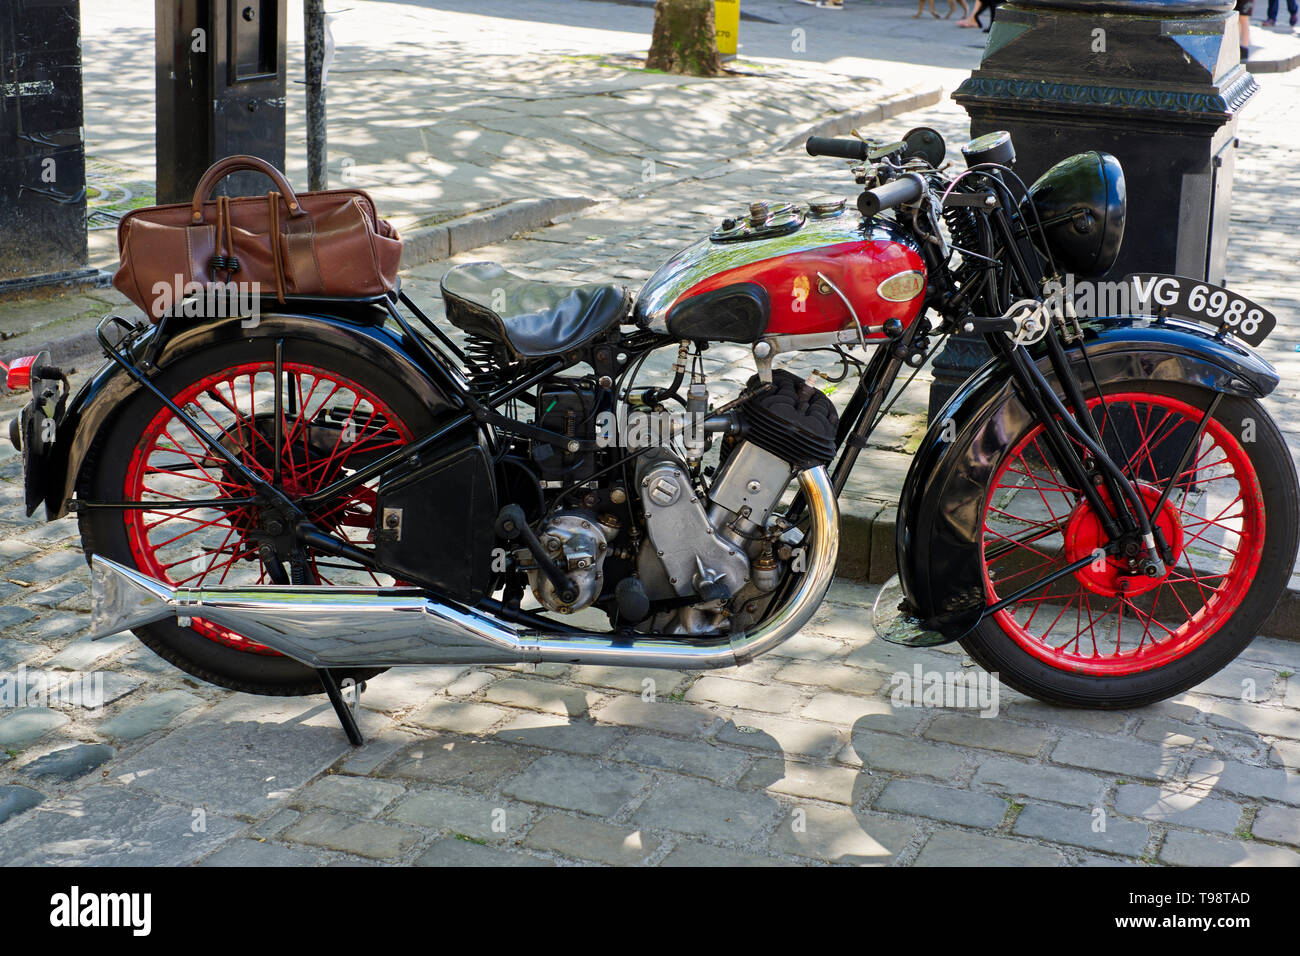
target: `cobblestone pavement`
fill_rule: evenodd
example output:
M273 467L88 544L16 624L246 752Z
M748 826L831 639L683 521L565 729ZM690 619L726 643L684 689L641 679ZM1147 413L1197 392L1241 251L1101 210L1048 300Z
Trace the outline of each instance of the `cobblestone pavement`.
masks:
M410 669L376 677L361 698L365 747L350 749L323 699L279 700L230 693L192 681L124 634L93 644L85 640L88 577L70 518L51 524L22 519L19 465L7 442L0 445L0 704L18 681L61 698L47 706L0 706L0 863L111 864L819 865L828 864L946 865L1300 864L1300 644L1261 637L1223 673L1173 700L1141 710L1101 713L1049 708L1002 688L995 717L982 718L978 707L900 706L897 676L972 672L959 649L908 650L879 642L866 620L876 590L841 579L806 632L748 667L703 674L569 666ZM683 183L657 185L595 213L461 258L497 258L543 278L579 280L613 277L634 285L730 205L761 195L798 196L848 190L836 167L792 153L720 164ZM1300 197L1278 185L1291 178L1300 119L1297 79L1265 77L1264 91L1242 125L1232 243L1232 279L1282 318L1267 354L1285 376L1269 406L1291 438L1300 437L1299 336L1288 323L1298 304L1287 241L1300 227ZM925 398L917 384L849 491L855 507L887 507L898 491ZM900 117L887 130L932 124L960 143L963 114L946 105ZM739 350L710 350L713 379L735 382L749 374ZM406 287L434 308L442 262L410 271ZM80 707L72 693L85 673L102 675L103 709ZM20 399L2 395L0 413L11 416Z
M365 747L350 749L322 699L274 700L229 693L192 682L124 635L93 644L84 640L87 576L70 519L50 524L20 520L18 460L0 448L0 652L2 669L53 690L85 672L101 673L107 706L98 712L72 703L6 708L0 718L0 863L569 865L822 864L945 865L1300 864L1300 645L1261 637L1221 675L1167 703L1129 712L1081 712L1047 707L1004 689L989 720L976 708L899 706L896 674L965 673L969 664L958 649L907 650L879 642L864 619L875 589L841 580L806 632L748 667L704 674L567 666L414 669L378 676L361 698ZM788 153L764 161L724 164L696 179L476 253L561 280L615 277L634 284L733 200L843 189L836 170ZM1263 211L1268 231L1287 232L1293 206L1260 203L1263 167L1283 145L1261 123L1242 166L1234 249L1261 253L1251 231ZM907 460L904 448L925 393L918 387L855 492L861 499L892 497ZM1284 312L1290 296L1279 257L1250 286ZM956 135L961 115L945 107L901 118L897 125L930 124ZM441 263L408 273L407 286L420 300L433 301ZM711 350L713 375L732 382L748 373L737 352ZM1271 358L1290 361L1281 332ZM1290 378L1280 409L1296 399Z

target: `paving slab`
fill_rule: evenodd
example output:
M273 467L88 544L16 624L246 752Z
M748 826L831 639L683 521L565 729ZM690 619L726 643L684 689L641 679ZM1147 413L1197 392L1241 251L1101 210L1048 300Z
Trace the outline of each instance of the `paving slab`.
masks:
M414 831L373 821L357 819L329 811L317 810L304 815L284 832L284 840L354 854L378 860L396 860L420 842L420 835Z
M185 864L199 858L242 830L246 824L215 812L199 813L196 808L165 803L154 795L118 786L98 785L49 801L8 823L0 840L0 866L148 866Z
M603 817L610 817L631 800L650 780L647 775L625 767L603 765L589 759L565 755L547 755L539 758L504 786L503 792L525 802L583 812Z
M915 862L917 867L983 867L995 860L999 866L1026 867L1059 866L1065 864L1064 856L1058 848L1041 844L955 830L940 830L932 834L922 848Z
M1178 790L1126 783L1116 789L1115 810L1123 815L1185 827L1229 833L1236 830L1242 815L1243 805L1232 801L1209 797L1203 793L1188 789ZM1271 811L1284 812L1283 808L1267 808Z
M717 782L733 782L752 759L749 755L731 748L721 747L708 741L679 739L648 734L630 735L614 755L616 760L624 761L644 769L663 769L705 778Z
M510 852L494 847L481 845L456 838L448 838L437 841L414 861L415 866L444 867L545 867L556 866L553 861L521 853Z
M283 805L291 794L348 752L349 745L340 733L332 711L314 701L284 700L269 704L263 699L233 696L212 708L201 722L189 723L114 766L113 778L131 787L219 811L258 815Z
M534 810L515 802L479 796L470 796L447 789L432 788L411 792L398 801L386 815L386 819L408 824L424 831L448 831L453 835L478 841L500 842L509 839L534 815Z
M23 765L20 769L23 774L34 780L44 779L65 782L76 780L101 766L113 757L115 752L111 746L100 744L81 744L53 751Z
M186 691L175 690L160 693L100 724L97 729L102 736L123 740L134 740L168 727L176 717L203 704L202 699Z
M638 865L654 854L661 844L659 839L634 828L612 826L595 820L563 814L553 814L545 817L533 826L523 843L526 847L557 853L567 857L618 866Z
M778 827L769 844L774 852L813 859L829 863L863 866L884 866L892 863L912 839L916 827L911 822L854 812L845 808L829 809L816 806L796 807Z
M19 785L0 786L0 825L11 818L28 810L42 802L44 797L39 791Z
M1300 854L1286 848L1255 842L1246 842L1204 837L1181 831L1171 831L1166 837L1159 855L1160 862L1170 865L1204 867L1264 866L1275 867L1300 867Z
M508 746L489 740L463 739L446 736L434 737L411 744L387 761L377 772L385 776L435 783L452 783L465 788L480 790L492 788L504 779L522 770L537 759L537 753L517 747Z

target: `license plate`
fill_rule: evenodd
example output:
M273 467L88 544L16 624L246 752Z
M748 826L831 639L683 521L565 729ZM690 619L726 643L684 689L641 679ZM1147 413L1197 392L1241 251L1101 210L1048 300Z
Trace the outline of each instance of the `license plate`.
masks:
M1125 281L1129 283L1141 308L1151 314L1176 316L1212 325L1219 331L1229 333L1252 346L1259 346L1276 326L1276 318L1271 312L1248 299L1223 287L1185 277L1157 274L1132 274Z

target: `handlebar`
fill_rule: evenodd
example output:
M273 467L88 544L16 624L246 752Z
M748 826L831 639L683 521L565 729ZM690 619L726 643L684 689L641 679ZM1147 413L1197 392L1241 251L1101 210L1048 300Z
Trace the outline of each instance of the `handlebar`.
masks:
M806 148L809 155L818 156L830 156L853 160L865 160L868 153L868 144L858 139L842 139L813 136L806 141Z
M923 194L924 185L919 176L907 175L885 184L865 191L859 196L858 206L863 215L868 218L882 211L919 200ZM830 156L853 160L866 160L870 149L869 144L859 139L842 139L813 136L806 141L806 150L812 156Z
M869 218L883 211L903 204L916 202L923 194L923 184L919 176L912 174L892 181L883 185L866 190L858 197L857 205L863 216Z

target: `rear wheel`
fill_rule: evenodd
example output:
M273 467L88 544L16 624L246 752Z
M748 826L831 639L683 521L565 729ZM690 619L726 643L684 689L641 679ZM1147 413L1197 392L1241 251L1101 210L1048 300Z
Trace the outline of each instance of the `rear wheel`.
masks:
M1101 517L1058 470L1040 423L1013 439L995 474L984 506L982 564L990 604L995 604L1058 569L1092 555L1091 563L990 616L961 641L972 657L1015 689L1052 703L1101 708L1138 706L1166 698L1203 681L1227 664L1250 642L1280 596L1294 566L1297 544L1297 492L1294 466L1283 439L1266 411L1256 401L1225 395L1154 521L1174 556L1164 575L1153 578L1134 573L1139 554L1105 554ZM1213 395L1204 390L1169 382L1123 382L1104 385L1105 405L1095 393L1088 401L1112 459L1122 465L1151 510L1155 507ZM1103 503L1113 516L1116 507L1103 492Z
M262 337L213 344L170 363L154 380L158 387L251 471L271 481L291 498L312 493L403 445L432 427L432 411L394 376L352 351L310 339L281 337L280 386L276 388L276 338ZM173 413L148 392L138 392L127 401L97 443L78 491L81 497L101 501L137 501L162 505L190 501L219 503L176 508L81 511L80 528L87 557L95 552L180 587L272 584L250 531L263 525L257 507L239 502L252 494L246 479L200 442ZM195 617L187 628L167 620L136 629L135 634L160 656L200 679L235 690L268 695L302 695L322 692L314 670L210 621ZM373 542L376 479L323 504L310 514L315 525L366 549ZM308 574L325 585L387 586L395 582L360 566L307 551ZM338 675L361 680L380 672L372 670Z

